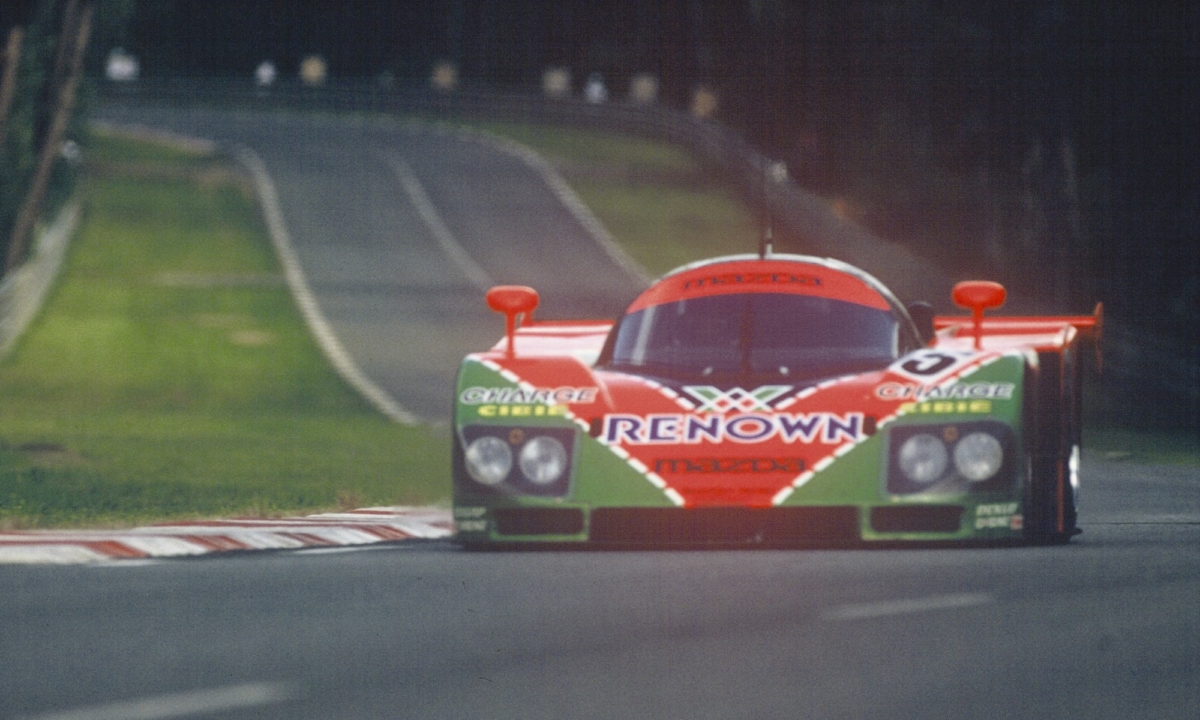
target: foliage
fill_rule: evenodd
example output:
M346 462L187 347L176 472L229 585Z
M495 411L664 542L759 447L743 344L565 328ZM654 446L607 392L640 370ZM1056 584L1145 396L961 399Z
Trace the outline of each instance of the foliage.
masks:
M16 217L28 195L38 156L44 144L57 96L53 75L62 29L62 18L68 0L37 0L25 8L18 6L8 20L18 23L11 26L0 25L3 34L0 43L7 42L8 32L14 27L22 27L24 34L15 96L7 118L5 137L0 138L0 166L5 169L0 175L0 258L5 256ZM134 13L134 0L98 0L89 44L90 68L95 69L100 65L97 47L110 47L114 40L124 36L124 30ZM64 153L55 159L46 199L42 206L44 215L48 215L70 195L77 179L76 155ZM68 122L66 140L81 150L87 138L86 119L92 90L85 81L80 83L72 116Z

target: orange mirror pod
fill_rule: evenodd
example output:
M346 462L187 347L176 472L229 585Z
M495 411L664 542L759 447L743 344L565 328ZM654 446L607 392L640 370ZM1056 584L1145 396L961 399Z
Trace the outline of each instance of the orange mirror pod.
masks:
M491 288L486 295L486 300L490 309L502 313L517 313L532 312L539 303L539 295L535 289L526 286L502 285Z
M958 282L952 290L952 299L956 305L972 310L973 317L975 341L974 346L976 350L981 350L983 310L1001 307L1004 303L1006 298L1006 290L1001 284L994 282L977 280Z
M525 286L505 285L492 287L486 294L486 302L491 310L505 314L506 320L507 354L511 357L514 353L514 341L516 326L516 319L518 315L524 313L527 321L531 321L533 312L539 303L539 295L535 289Z
M998 308L1004 304L1006 297L1006 289L999 283L988 281L965 281L955 284L952 293L952 298L955 304L961 307L974 310L975 308L984 309Z

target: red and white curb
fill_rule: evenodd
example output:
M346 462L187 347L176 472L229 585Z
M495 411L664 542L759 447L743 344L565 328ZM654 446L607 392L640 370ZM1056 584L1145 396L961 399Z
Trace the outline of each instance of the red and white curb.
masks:
M300 517L272 519L239 519L183 522L121 530L35 530L0 532L0 564L82 564L118 560L197 556L216 552L349 546L413 539L438 539L454 535L454 524L448 509L421 507L372 507L341 513L326 513Z

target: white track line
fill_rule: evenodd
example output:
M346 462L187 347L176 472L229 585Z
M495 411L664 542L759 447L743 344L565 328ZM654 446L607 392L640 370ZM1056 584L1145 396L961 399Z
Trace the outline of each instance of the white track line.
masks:
M823 614L826 618L834 620L858 620L978 606L993 602L994 598L990 594L976 593L963 593L922 598L857 604L849 604L835 607Z
M462 245L449 229L426 193L424 188L409 165L402 159L393 155L380 153L380 157L386 162L397 178L416 211L443 251L476 288L485 291L496 284L483 269L470 256Z
M279 703L291 698L293 694L284 684L259 682L237 685L220 688L154 696L145 698L24 717L23 720L165 720L171 718L210 714Z
M261 204L270 236L297 306L324 354L341 377L361 394L384 415L401 424L414 425L420 422L394 398L365 375L345 350L321 311L309 286L296 254L279 205L277 190L261 158L247 146L237 149L237 156L250 172Z
M567 209L613 262L644 287L652 282L653 278L639 263L626 253L600 221L583 202L552 165L532 149L512 140L481 131L467 130L464 136L477 137L509 155L517 158L538 174L563 206Z

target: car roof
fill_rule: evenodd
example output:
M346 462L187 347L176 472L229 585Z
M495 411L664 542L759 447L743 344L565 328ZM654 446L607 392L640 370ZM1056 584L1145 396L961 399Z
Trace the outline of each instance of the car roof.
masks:
M649 307L682 300L730 294L761 293L796 294L830 298L882 310L896 310L904 314L900 303L885 286L871 275L853 266L833 259L793 254L742 254L714 258L685 265L664 275L630 305L627 312L634 312Z

